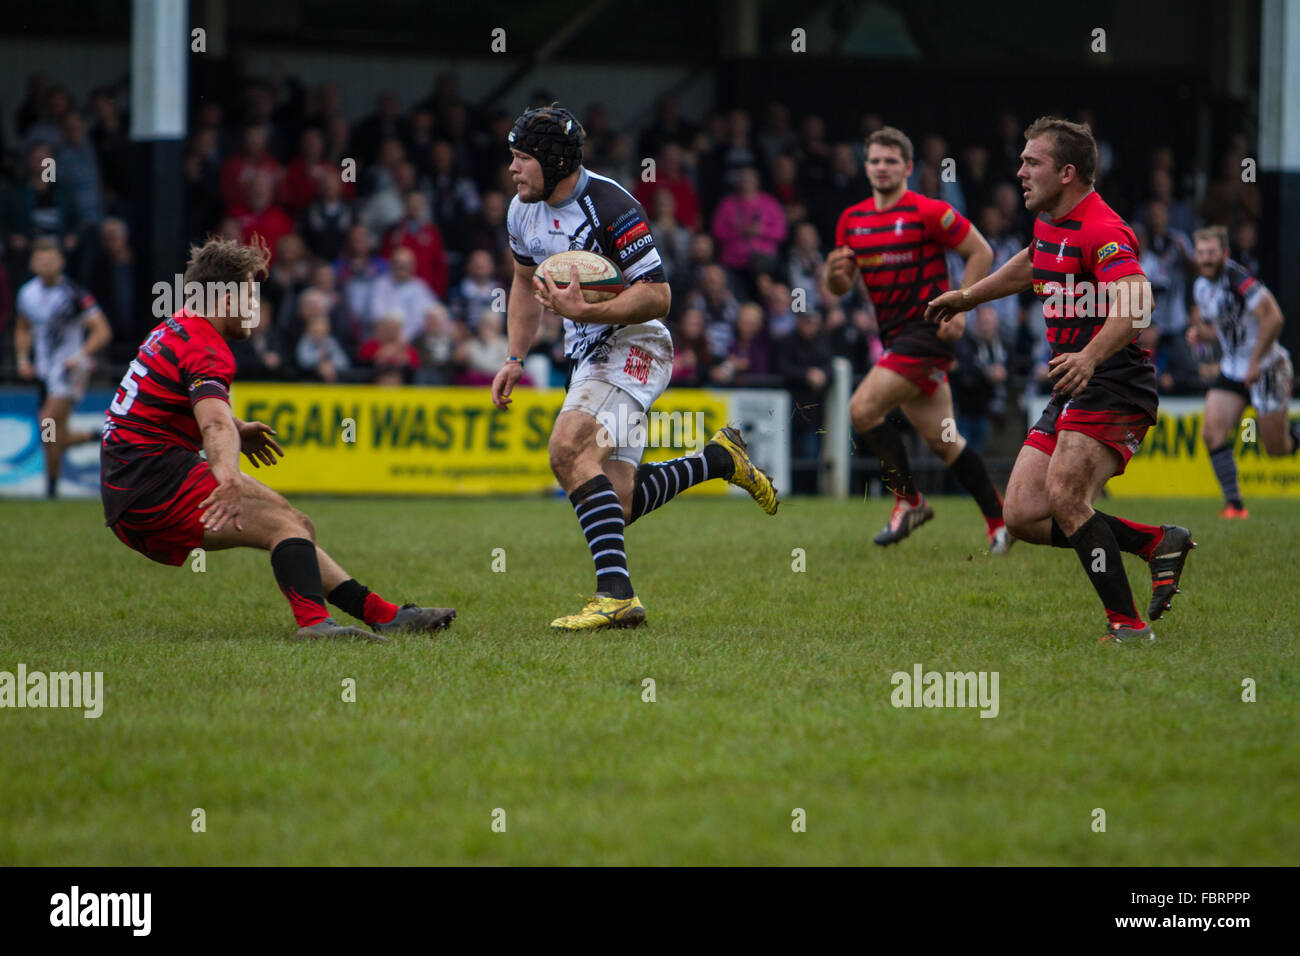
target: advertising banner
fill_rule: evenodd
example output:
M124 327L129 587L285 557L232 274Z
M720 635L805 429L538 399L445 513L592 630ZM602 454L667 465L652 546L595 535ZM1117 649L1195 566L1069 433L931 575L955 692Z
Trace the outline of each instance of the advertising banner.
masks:
M1125 473L1107 483L1108 492L1117 497L1163 497L1218 498L1221 494L1201 434L1204 412L1204 399L1191 397L1160 398L1157 424L1149 429L1138 451L1131 460ZM1267 455L1259 438L1257 424L1246 428L1246 420L1255 420L1254 408L1247 408L1234 440L1240 490L1244 499L1267 497L1300 498L1300 455L1274 459ZM1048 400L1047 396L1026 397L1027 427L1036 422Z
M547 449L551 427L565 396L562 389L517 388L507 411L494 408L488 388L255 383L234 383L231 403L238 418L271 424L287 455L273 468L255 469L241 458L241 468L282 493L433 495L541 494L557 491ZM670 389L642 421L628 424L644 429L647 445L643 461L657 461L699 452L717 429L727 424L742 425L756 462L773 474L779 488L789 488L788 395L780 390L726 391L703 389ZM44 463L34 387L0 389L0 495L18 497L44 496ZM98 496L98 445L90 442L66 453L61 491L66 496ZM74 426L99 425L114 393L103 389L90 392L71 418ZM728 485L710 481L689 491L693 494L725 495Z

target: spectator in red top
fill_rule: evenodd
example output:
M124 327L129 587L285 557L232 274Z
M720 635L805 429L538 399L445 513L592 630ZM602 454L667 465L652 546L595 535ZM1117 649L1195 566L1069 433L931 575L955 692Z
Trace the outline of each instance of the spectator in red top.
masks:
M654 196L659 190L671 191L676 201L675 216L679 224L693 231L700 229L700 207L698 194L684 170L683 151L676 143L669 142L665 144L656 162L654 181L639 183L634 196L646 210L654 209Z
M414 256L416 275L432 287L440 299L445 299L448 291L448 260L446 250L439 229L430 221L427 197L422 192L412 191L406 195L404 202L404 218L387 236L382 249L382 256L390 259L393 251L398 247L409 249Z
M743 167L736 172L736 190L720 202L714 216L712 232L718 242L719 260L723 265L742 272L770 270L776 262L779 243L785 238L787 227L784 212L779 202L771 195L760 191L758 173L753 167Z
M374 384L402 384L411 380L419 363L418 353L405 339L403 330L405 319L401 312L392 312L381 317L375 327L375 337L363 343L358 354L358 359L361 364L372 367Z
M280 207L274 205L272 201L274 190L273 180L269 174L260 172L249 179L246 189L248 200L247 206L231 211L239 225L242 241L247 244L254 234L262 236L271 250L276 249L280 239L294 231L293 222Z
M243 135L242 148L238 154L229 157L223 162L221 170L221 198L227 210L246 207L252 204L246 190L255 174L264 173L271 177L272 188L276 185L283 173L282 165L267 152L267 130L265 126L252 125L245 128Z
M307 127L302 133L299 153L286 169L284 177L280 184L279 201L288 213L296 218L315 200L320 196L322 183L327 178L341 181L341 168L326 158L324 135L318 127ZM342 195L350 200L355 193L355 183L342 183Z

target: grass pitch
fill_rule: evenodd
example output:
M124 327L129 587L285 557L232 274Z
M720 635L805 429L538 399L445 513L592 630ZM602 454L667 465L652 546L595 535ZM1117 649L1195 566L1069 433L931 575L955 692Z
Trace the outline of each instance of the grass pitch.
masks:
M300 499L324 545L353 575L390 598L454 605L461 615L447 637L398 639L391 647L286 642L293 623L263 552L210 553L205 572L159 567L124 548L102 524L98 503L0 503L0 671L104 671L104 715L86 720L78 710L0 709L0 864L136 865L315 864L1293 864L1300 846L1296 559L1300 514L1293 503L1252 501L1249 522L1220 522L1212 502L1109 502L1109 509L1137 520L1188 524L1200 543L1154 648L1099 646L1104 617L1073 552L1017 545L1005 560L986 557L981 519L969 499L938 499L936 520L888 551L869 543L887 515L885 502L792 500L771 520L746 501L687 498L637 522L628 532L632 575L651 617L647 628L577 637L550 634L550 618L577 610L592 588L590 557L564 500L406 501ZM920 664L926 670L999 672L999 716L983 720L976 709L895 709L890 675ZM1141 607L1149 590L1145 564L1125 559ZM1257 703L1242 702L1244 678L1255 680ZM505 548L505 573L493 572L493 548ZM796 807L806 811L806 833L791 830ZM192 831L193 809L204 809L206 832ZM794 548L804 549L806 571L792 571ZM343 701L344 679L355 679L356 702ZM655 680L655 703L643 702L645 677ZM1106 832L1094 832L1094 809L1105 810ZM505 833L492 830L496 809L504 811Z

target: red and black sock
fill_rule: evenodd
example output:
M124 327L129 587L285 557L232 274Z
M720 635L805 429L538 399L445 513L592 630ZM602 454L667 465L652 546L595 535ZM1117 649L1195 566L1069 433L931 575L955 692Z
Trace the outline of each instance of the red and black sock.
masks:
M983 459L968 443L960 455L948 466L949 470L961 483L977 502L986 521L990 534L1005 524L1002 517L1002 499L990 479Z
M1102 514L1113 533L1122 551L1136 555L1148 561L1165 534L1163 527L1142 524L1115 516Z
M1094 513L1102 517L1111 530L1121 551L1139 556L1145 560L1149 560L1165 534L1162 526L1145 525L1100 512ZM1064 533L1054 519L1051 526L1051 543L1053 547L1066 548L1072 547L1071 541Z
M369 625L390 622L399 610L397 605L387 601L354 579L349 579L336 587L327 597L330 602L345 612Z
M1140 628L1146 625L1138 616L1131 590L1123 567L1121 551L1115 535L1103 514L1095 512L1068 540L1078 555L1106 611L1107 617L1111 624L1120 623L1127 627Z
M899 498L914 506L920 501L915 487L905 446L898 428L889 421L884 421L879 425L860 434L860 439L874 452L881 462L883 484Z
M289 538L283 540L273 548L270 556L274 574L281 591L289 602L299 627L307 627L324 620L330 616L324 602L320 573L315 544L306 538Z

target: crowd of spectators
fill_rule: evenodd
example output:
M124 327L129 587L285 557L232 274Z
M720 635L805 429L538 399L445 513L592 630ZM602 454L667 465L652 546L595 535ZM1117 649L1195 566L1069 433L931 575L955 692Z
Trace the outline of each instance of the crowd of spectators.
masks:
M229 100L202 99L193 111L184 151L185 229L192 242L213 234L246 240L260 233L273 252L257 334L234 349L242 378L444 384L488 382L507 354L502 312L513 267L503 224L512 188L505 142L514 114L476 110L459 94L455 74L443 73L425 97L405 104L392 91L378 94L373 112L352 122L342 114L337 85L307 86L292 77L250 78L228 85ZM673 294L674 385L787 388L797 407L796 453L812 453L833 357L843 355L862 376L883 351L871 304L859 288L840 299L822 285L822 268L840 211L867 196L862 138L885 122L878 114L862 115L853 139L833 142L820 114L795 115L778 101L755 113L735 107L688 120L672 96L663 96L649 122L633 133L614 128L601 103L573 104L587 131L586 166L621 181L646 208ZM139 321L131 237L124 87L102 88L80 104L48 76L33 75L14 119L16 133L0 190L0 328L9 324L16 288L28 275L28 249L38 235L58 236L73 276L92 290L118 333L114 355L129 359ZM1239 261L1253 265L1259 194L1239 178L1248 142L1234 135L1213 180L1164 147L1144 157L1122 154L1086 111L1073 118L1093 122L1101 147L1100 189L1140 235L1141 259L1156 291L1155 321L1142 339L1156 354L1162 390L1200 391L1214 355L1192 353L1184 340L1192 269L1189 231L1202 222L1229 225ZM949 202L976 223L993 247L996 268L1025 246L1031 224L1014 183L1027 116L998 115L987 142L956 144L892 116L918 143L911 188ZM993 302L971 317L951 379L966 433L977 444L1025 386L1044 381L1047 354L1040 309L1027 297ZM562 380L562 328L549 314L532 351L552 361L552 381ZM539 89L531 105L549 104L553 96ZM57 178L42 175L50 158L57 164Z

